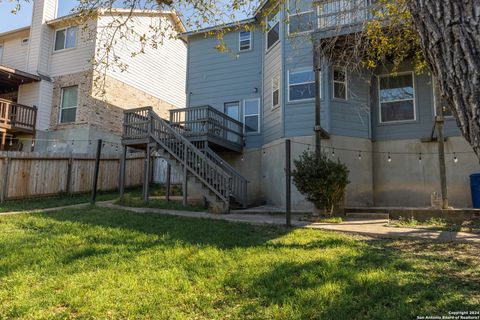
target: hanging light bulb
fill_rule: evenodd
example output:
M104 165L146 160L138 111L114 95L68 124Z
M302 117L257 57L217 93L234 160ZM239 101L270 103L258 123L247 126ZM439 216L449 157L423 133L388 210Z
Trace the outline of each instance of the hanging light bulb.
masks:
M422 162L422 153L419 153L419 157L418 158L419 162Z
M454 163L458 163L458 156L457 158L456 153L454 153L454 160L453 158Z
M263 149L263 155L267 154L266 153L265 149Z
M13 144L13 137L14 136L10 137L10 141L9 145L12 146Z
M332 157L335 157L335 148L332 148Z
M390 153L388 153L388 156L387 161L389 162L393 161L392 160Z
M241 161L244 161L244 158L242 154Z
M358 159L361 160L362 159L362 155L360 150L358 154Z

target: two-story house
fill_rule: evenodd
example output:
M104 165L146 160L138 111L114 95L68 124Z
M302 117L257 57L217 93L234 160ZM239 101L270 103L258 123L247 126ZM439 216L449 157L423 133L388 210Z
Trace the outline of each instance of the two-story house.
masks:
M236 131L219 129L210 123L207 140L248 181L249 204L262 203L285 206L285 139L292 139L293 159L303 151L314 148L315 82L313 67L313 40L333 36L336 29L355 33L355 28L338 28L344 25L360 24L369 18L369 0L345 1L341 0L309 1L291 0L288 7L268 1L261 5L254 17L231 25L221 26L185 33L188 44L187 89L187 109L183 118L198 126L198 110L213 109L230 117L222 123L240 124L245 144L230 146L225 141L238 141ZM394 75L387 66L373 71L347 69L343 61L323 58L320 86L322 128L328 133L322 141L325 153L344 162L350 169L350 184L347 191L346 205L354 206L430 206L432 192L440 192L439 170L437 145L431 137L435 114L435 98L433 82L429 74L419 74L407 63ZM468 175L479 170L478 160L456 127L455 120L447 114L445 127L447 179L450 204L457 207L471 207ZM294 188L292 198L293 208L307 208L312 206ZM225 43L227 51L217 50L221 41ZM219 30L224 34L220 41L216 35ZM223 133L223 141L215 140Z
M169 35L186 31L175 13L155 11L99 10L87 20L80 20L76 14L57 18L57 0L34 0L31 26L0 34L0 150L29 150L55 152L92 152L96 145L90 141L101 138L108 141L120 142L122 131L123 110L140 106L153 106L157 113L165 116L170 109L185 107L185 82L187 49L185 41ZM113 32L115 28L113 21L121 21L129 16L129 27L139 35L149 35L153 29L164 30L162 44L157 47L145 45L142 54L133 54L142 50L141 41L133 36L124 38ZM105 44L109 37L113 40L109 49L128 67L124 70L112 64L100 70L94 66L105 62ZM35 138L36 143L28 140Z

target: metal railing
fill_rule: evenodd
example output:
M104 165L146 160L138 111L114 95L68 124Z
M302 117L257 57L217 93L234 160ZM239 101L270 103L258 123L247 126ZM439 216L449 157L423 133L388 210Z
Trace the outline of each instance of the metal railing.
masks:
M32 107L19 104L8 100L0 99L0 127L15 131L19 131L31 133L35 133L35 128L37 113L37 108L34 106Z
M347 1L341 0L326 0L322 1L316 1L319 7L318 12L318 30L363 24L363 23L372 19L374 10L379 8L376 0L351 0Z
M124 139L144 139L151 138L157 143L171 156L177 160L191 174L228 206L230 202L231 186L231 177L220 167L210 159L183 136L172 126L153 112L152 107L146 107L129 110L124 111Z
M224 140L243 148L244 139L243 130L243 124L212 107L208 105L203 106L194 107L170 110L170 123L172 127L184 136L188 137L197 136L206 136Z

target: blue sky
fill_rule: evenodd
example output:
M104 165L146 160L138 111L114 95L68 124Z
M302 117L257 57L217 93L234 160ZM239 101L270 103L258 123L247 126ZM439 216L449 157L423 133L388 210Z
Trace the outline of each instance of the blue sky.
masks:
M15 3L11 3L8 1L0 1L0 32L3 32L31 25L32 4L33 5L32 1L22 1L22 6L19 12L15 15L10 12L15 8ZM74 7L77 0L59 0L58 16L62 16L68 14L73 7Z

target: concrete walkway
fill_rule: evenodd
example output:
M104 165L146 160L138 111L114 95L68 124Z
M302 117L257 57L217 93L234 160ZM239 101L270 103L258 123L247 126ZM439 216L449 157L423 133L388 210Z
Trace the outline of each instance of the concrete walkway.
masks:
M296 227L318 229L349 233L353 233L375 237L395 239L419 239L443 242L464 242L480 244L480 234L475 234L462 232L442 231L436 231L423 229L409 228L399 228L387 226L389 220L381 220L349 219L339 224L329 223L314 223L298 220L302 215L294 215L292 217L292 225ZM126 210L139 213L153 213L194 218L203 218L236 222L247 223L257 225L285 225L285 217L281 215L276 215L233 213L225 215L214 214L205 212L180 211L151 208L135 208L116 205L111 201L98 202L97 205L108 208Z

